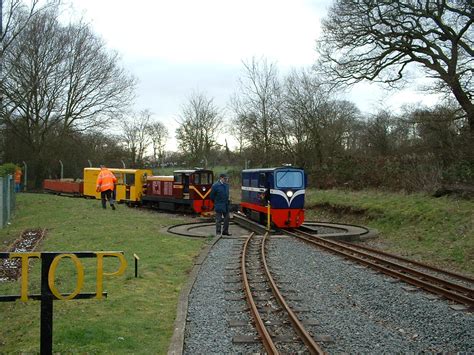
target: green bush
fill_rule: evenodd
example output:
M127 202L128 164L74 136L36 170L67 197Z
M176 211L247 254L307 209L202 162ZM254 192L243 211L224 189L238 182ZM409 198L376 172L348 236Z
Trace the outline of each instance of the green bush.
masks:
M6 163L2 165L0 165L0 175L1 177L9 175L14 175L15 171L17 167L15 164L11 163Z
M444 171L443 178L447 181L451 183L461 183L474 184L474 162L470 161L462 160L463 161L456 162L449 167L449 168Z

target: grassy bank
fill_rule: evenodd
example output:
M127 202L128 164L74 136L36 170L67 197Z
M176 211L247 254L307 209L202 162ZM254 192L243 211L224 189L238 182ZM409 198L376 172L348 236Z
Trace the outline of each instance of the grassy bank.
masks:
M168 236L163 232L168 225L185 222L182 217L135 209L119 205L116 211L101 209L99 201L37 194L18 194L16 215L9 227L0 231L0 250L4 250L26 228L47 228L47 236L40 246L41 251L88 251L113 250L124 251L129 265L124 276L116 277L104 277L104 290L108 292L108 298L102 301L93 299L87 300L54 301L54 338L53 351L58 352L105 353L165 353L172 334L178 296L186 280L194 258L205 241ZM0 353L38 352L39 348L39 323L40 305L38 301L18 302L0 303ZM76 273L70 260L63 259L56 273L56 286L62 293L73 292L76 280ZM82 292L95 292L95 260L81 259L85 266L85 285ZM39 261L31 261L32 266L29 285L30 294L39 292ZM0 294L20 294L19 282L0 283ZM112 272L118 269L118 262L113 259L105 259L105 272ZM134 252L140 257L139 278L134 277Z
M448 197L436 198L420 194L409 195L372 191L364 191L356 192L337 190L316 190L310 189L307 194L306 206L307 210L307 219L313 220L354 223L368 226L379 230L380 236L375 242L385 249L419 260L442 267L449 268L474 275L474 201L460 200Z

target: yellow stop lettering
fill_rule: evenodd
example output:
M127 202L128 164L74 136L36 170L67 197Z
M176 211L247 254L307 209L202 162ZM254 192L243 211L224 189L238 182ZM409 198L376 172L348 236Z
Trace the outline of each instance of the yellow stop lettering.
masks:
M61 300L68 300L73 299L77 295L78 295L82 288L84 283L84 269L79 259L76 255L72 254L60 254L55 257L52 262L48 274L48 284L51 291L55 297ZM61 294L57 289L55 285L55 275L56 269L61 259L66 257L71 258L76 268L77 274L77 278L76 287L73 293L66 297Z
M118 252L96 252L97 258L97 264L96 297L98 299L102 299L103 285L103 276L119 276L123 274L126 268L127 264L126 260L123 254ZM107 273L103 272L103 256L116 257L119 259L120 263L119 269L115 272L111 273Z
M28 263L28 259L33 257L40 258L40 253L38 252L32 252L30 253L10 253L9 256L10 259L15 258L21 258L22 267L21 268L21 301L25 302L28 301L28 269L29 271Z

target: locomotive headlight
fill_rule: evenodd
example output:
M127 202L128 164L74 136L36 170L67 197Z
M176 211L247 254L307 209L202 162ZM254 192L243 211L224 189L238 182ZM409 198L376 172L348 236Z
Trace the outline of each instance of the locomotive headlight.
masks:
M206 187L202 187L202 190L205 191L206 191Z
M290 199L293 195L293 192L291 191L287 191L286 194Z

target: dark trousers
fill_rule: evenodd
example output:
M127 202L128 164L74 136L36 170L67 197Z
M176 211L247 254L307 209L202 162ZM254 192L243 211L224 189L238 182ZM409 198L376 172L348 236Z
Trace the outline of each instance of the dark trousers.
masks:
M223 223L222 233L226 234L229 233L229 218L230 220L229 212L216 212L216 235L220 235L221 233L221 226Z
M109 201L110 205L114 208L113 190L106 190L106 191L102 191L101 194L102 207L105 209L106 207L106 199Z

